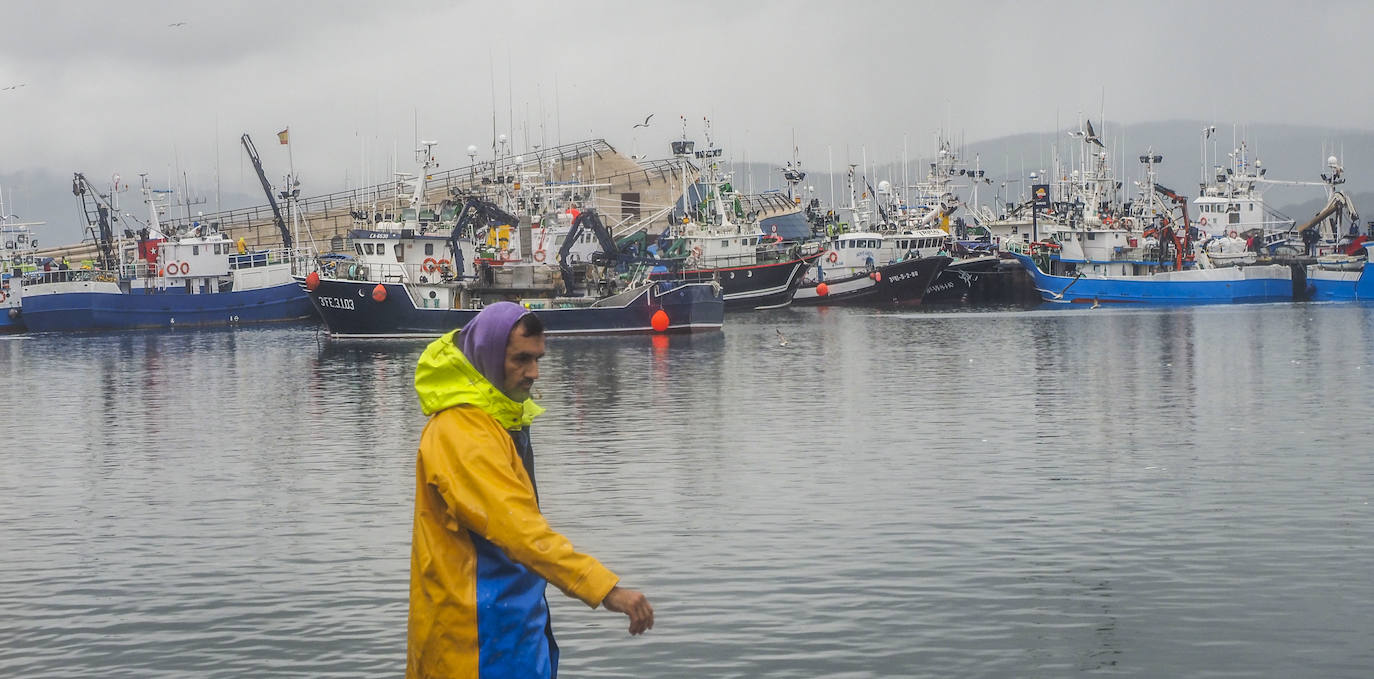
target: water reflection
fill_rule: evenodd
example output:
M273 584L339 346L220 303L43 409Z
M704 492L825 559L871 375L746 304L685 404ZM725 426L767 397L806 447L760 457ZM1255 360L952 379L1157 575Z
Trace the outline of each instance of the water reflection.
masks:
M556 526L653 598L661 620L648 638L629 640L619 619L551 594L568 676L1055 676L1097 670L1144 676L1362 676L1373 659L1363 649L1374 630L1364 612L1374 601L1368 491L1374 464L1361 445L1374 431L1359 409L1374 396L1368 375L1374 312L1350 305L1266 305L1215 309L1126 309L903 313L840 309L789 309L731 317L724 333L669 337L551 338L537 389L548 411L533 428L544 509ZM412 391L413 367L426 342L325 342L310 328L0 339L0 384L8 395L0 454L0 635L0 674L82 676L383 675L403 667L414 454L423 419Z

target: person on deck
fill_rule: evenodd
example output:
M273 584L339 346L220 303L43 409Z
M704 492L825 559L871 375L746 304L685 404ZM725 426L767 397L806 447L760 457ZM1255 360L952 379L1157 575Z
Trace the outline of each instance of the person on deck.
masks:
M628 615L633 636L653 627L653 610L644 594L618 586L618 577L594 558L576 551L568 539L551 529L539 510L529 429L532 420L544 411L529 398L545 346L542 322L518 303L501 302L489 305L463 328L432 342L419 359L414 383L424 414L431 416L422 434L418 454L412 552L407 664L407 679L463 677L556 677L559 653L551 628L545 590L547 581L593 608L599 606Z

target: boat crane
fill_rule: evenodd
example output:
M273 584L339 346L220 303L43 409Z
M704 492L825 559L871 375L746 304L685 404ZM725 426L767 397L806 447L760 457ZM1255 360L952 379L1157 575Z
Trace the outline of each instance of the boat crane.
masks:
M246 133L241 136L241 141L247 152L250 160L259 178L268 200L273 213L273 220L281 235L284 249L290 250L293 246L293 240L284 218L277 202L271 185L265 173L259 156L249 135ZM283 198L287 197L287 193L283 193Z
M101 268L105 270L114 270L118 268L118 260L113 248L114 234L111 222L119 218L118 209L112 204L110 196L99 193L81 173L76 172L73 179L72 192L81 199L87 222L101 255Z

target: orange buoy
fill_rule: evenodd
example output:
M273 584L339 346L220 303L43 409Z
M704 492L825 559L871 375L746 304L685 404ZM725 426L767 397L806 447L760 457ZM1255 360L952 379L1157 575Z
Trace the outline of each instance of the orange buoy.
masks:
M883 278L881 272L875 271L872 275L874 282L881 282Z
M816 290L816 294L821 297L826 297L829 293L828 285L823 282L817 285Z
M312 271L307 275L305 280L307 289L312 292L317 289L320 283L320 278L317 272Z
M379 283L374 288L372 292L372 298L377 302L383 302L387 297L387 292L385 287Z
M659 332L663 332L667 330L670 324L670 320L665 310L659 309L653 315L651 319L651 326L654 331Z

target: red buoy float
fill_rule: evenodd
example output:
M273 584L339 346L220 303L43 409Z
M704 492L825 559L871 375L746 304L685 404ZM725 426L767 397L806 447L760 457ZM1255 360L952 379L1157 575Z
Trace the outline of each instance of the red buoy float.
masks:
M305 280L307 289L312 292L317 289L320 283L320 278L318 272L311 271L307 276Z
M372 292L372 298L379 303L384 301L387 297L387 292L385 287L379 283L374 288Z
M823 282L817 285L816 290L816 294L821 297L826 297L829 293L828 285Z
M881 272L875 271L872 275L874 282L881 282L883 278Z
M670 320L665 310L659 309L653 315L651 319L651 327L656 332L663 332L667 330L670 324Z

